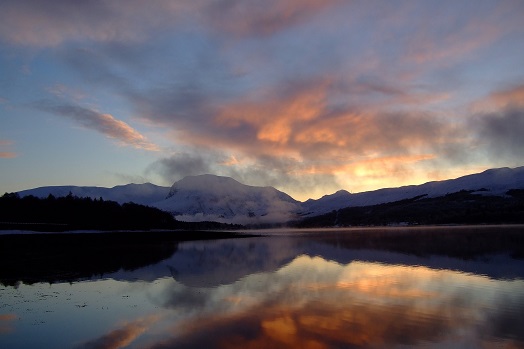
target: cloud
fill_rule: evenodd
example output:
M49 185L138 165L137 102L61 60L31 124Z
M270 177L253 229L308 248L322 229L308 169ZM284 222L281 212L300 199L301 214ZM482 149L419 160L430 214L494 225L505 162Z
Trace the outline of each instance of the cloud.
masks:
M46 108L51 112L71 118L83 126L100 132L127 145L150 150L160 150L136 130L111 115L77 105L94 100L88 91L93 90L127 104L142 121L163 128L177 153L153 163L147 171L158 173L170 183L186 175L207 172L233 176L245 183L268 185L299 192L307 187L336 191L337 186L373 178L376 186L381 186L379 177L394 186L417 167L472 163L480 158L474 148L483 142L496 145L500 140L482 141L476 134L490 134L468 123L473 114L457 115L457 105L468 104L467 97L482 94L470 85L473 72L504 68L506 60L494 64L492 57L520 57L517 44L522 32L521 20L522 6L519 2L486 3L476 6L435 1L368 4L361 2L306 0L270 0L265 2L232 0L205 1L131 0L124 3L102 0L84 2L78 6L64 0L53 0L44 4L36 0L5 0L0 15L0 39L12 45L27 45L42 48L43 57L75 72L68 88L58 80L46 83L54 97L71 101ZM486 98L493 113L510 105L516 110L523 91L520 85L511 90L494 93ZM40 68L29 59L26 64L36 74ZM469 86L465 95L461 86ZM113 110L106 105L100 110Z
M189 153L160 161L152 167L170 182L188 174L212 173L230 176L244 183L255 185L270 185L295 195L308 191L321 196L323 191L339 190L349 178L363 180L356 173L373 173L375 183L382 179L403 174L406 179L416 163L442 158L455 162L469 155L465 150L465 129L440 118L437 114L418 110L414 107L409 110L390 111L390 105L417 105L417 94L412 94L400 86L394 87L384 82L367 80L344 87L345 83L336 79L319 77L315 79L301 79L225 99L219 103L211 102L205 98L206 93L202 89L190 90L189 98L182 98L176 91L144 95L140 103L149 112L141 114L173 130L173 137L187 148L193 148ZM372 101L357 98L370 91L380 95L383 105L377 105ZM237 160L232 166L224 165L233 154ZM343 182L339 180L344 172L348 174Z
M499 91L493 92L484 100L485 104L489 103L495 106L500 109L508 108L524 108L524 85L518 85L513 87Z
M69 118L77 122L84 127L97 131L112 139L118 140L121 144L135 147L136 148L151 151L157 151L161 149L158 146L150 142L141 134L126 123L113 117L111 114L103 114L93 110L79 106L69 104L55 105L43 102L35 104L37 108L51 113Z
M13 158L17 157L17 154L15 152L9 151L0 151L0 158L4 158L5 159L9 158ZM4 140L0 139L0 150L3 148L9 148L12 144L13 142L8 140Z
M42 46L55 46L68 42L87 40L98 42L143 42L160 30L175 29L180 22L187 22L188 17L203 26L231 34L243 36L252 36L269 35L306 20L339 1L308 0L304 1L289 0L279 1L272 0L261 4L255 1L220 0L211 3L197 0L193 2L161 0L157 0L147 4L138 0L132 0L121 3L105 0L85 1L78 5L66 0L52 0L43 4L36 0L4 0L0 17L0 38L8 42L21 45Z
M506 159L504 160L524 161L524 136L524 108L515 108L509 107L496 112L479 115L475 118L471 125L477 133L477 140L480 145L489 155L492 159L497 160Z
M280 190L296 193L307 191L316 195L325 194L326 191L334 191L339 189L340 185L333 174L326 171L320 171L316 172L310 163L297 161L296 159L276 155L258 156L232 156L217 150L193 148L181 153L177 153L165 158L160 159L152 163L146 170L147 174L154 173L160 175L168 185L186 176L204 174L214 174L231 177L245 184L259 186L272 186Z
M17 154L13 152L0 152L0 158L13 158L17 157Z
M327 9L342 2L338 0L269 0L262 3L255 1L229 0L220 0L212 3L204 9L208 20L216 27L224 31L241 37L246 36L252 37L267 36L274 34L294 25L304 22Z
M126 323L120 328L114 330L101 337L81 345L76 348L81 349L117 349L127 347L149 328L153 324L159 320L158 316L151 316L139 319L132 322Z
M0 15L0 38L15 44L39 46L55 46L68 41L90 40L102 42L113 41L140 41L145 39L150 31L167 26L178 19L185 6L183 2L161 1L155 1L154 6L136 0L126 1L125 4L106 0L85 1L77 4L66 0L54 0L43 3L36 0L7 0L2 2L2 11Z
M189 153L178 153L166 158L159 159L150 165L146 171L147 172L152 172L157 173L164 178L165 181L172 184L176 180L180 179L187 176L205 174L214 173L213 161L206 151L205 155L197 153L193 154Z

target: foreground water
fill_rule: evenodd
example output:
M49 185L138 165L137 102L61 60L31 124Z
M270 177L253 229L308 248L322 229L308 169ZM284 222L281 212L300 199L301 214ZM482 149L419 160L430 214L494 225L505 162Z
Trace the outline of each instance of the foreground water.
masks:
M501 252L470 256L466 259L443 255L401 253L395 250L348 247L342 231L327 239L314 234L293 235L285 234L250 238L173 243L171 256L147 265L134 266L62 282L55 275L50 282L0 284L0 348L351 348L355 347L386 348L422 347L429 348L524 348L524 261Z

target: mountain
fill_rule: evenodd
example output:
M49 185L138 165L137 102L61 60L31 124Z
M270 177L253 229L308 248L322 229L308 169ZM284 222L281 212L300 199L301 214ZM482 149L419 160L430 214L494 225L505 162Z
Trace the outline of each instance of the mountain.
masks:
M231 178L205 174L207 175L189 176L173 184L166 199L153 204L153 206L172 213L177 219L187 221L200 221L207 220L228 223L250 224L283 222L295 218L296 213L301 210L301 203L288 195L272 187L261 187L245 185Z
M56 197L60 197L67 196L70 192L73 196L82 197L99 198L101 197L105 200L115 201L119 203L133 202L139 204L147 205L165 199L169 192L170 188L159 186L149 183L143 184L133 184L121 185L110 188L101 187L67 186L50 186L31 189L18 192L21 197L32 195L41 198L47 198L50 194Z
M301 215L310 217L330 212L341 208L350 207L367 206L397 201L411 198L419 196L424 196L428 198L440 197L450 193L454 193L463 190L470 190L478 194L486 195L503 196L510 189L520 189L524 188L524 166L512 169L508 168L490 169L477 174L468 175L454 179L439 181L434 181L419 185L413 185L396 188L387 188L371 191L352 194L346 191L339 191L333 194L324 196L316 200L309 200L303 203Z
M362 207L399 201L416 197L435 198L465 190L485 196L504 196L509 189L524 189L524 167L492 169L479 173L448 180L428 182L424 184L382 189L352 194L344 190L320 198L316 200L310 199L304 202L297 201L288 195L272 187L261 187L245 185L231 178L212 175L189 176L177 181L171 188L157 186L149 183L124 185L111 188L66 186L37 188L18 192L20 196L33 195L39 197L46 197L51 194L57 197L72 194L79 197L101 198L122 203L131 201L137 203L156 207L171 213L179 220L188 221L214 221L226 223L251 224L280 223L295 219L317 216L348 207Z

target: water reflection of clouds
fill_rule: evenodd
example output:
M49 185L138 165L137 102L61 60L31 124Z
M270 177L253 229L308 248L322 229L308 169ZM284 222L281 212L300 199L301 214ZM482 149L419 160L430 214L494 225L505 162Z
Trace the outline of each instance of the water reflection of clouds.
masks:
M233 284L209 289L194 289L179 285L167 291L164 306L187 315L176 324L176 336L169 341L153 344L150 348L196 348L209 347L234 348L295 347L305 348L372 347L419 344L423 342L441 342L463 340L494 334L501 322L522 323L522 316L512 311L503 314L494 309L487 311L484 305L505 296L504 286L513 282L503 282L486 289L487 278L457 272L433 270L423 267L409 267L357 262L344 265L302 255L276 272L251 275ZM521 340L515 327L504 327L504 337L512 337ZM514 299L514 306L522 308L524 301L521 294ZM480 320L486 332L479 334L475 322ZM523 281L514 281L521 287ZM482 343L469 343L475 346Z
M12 332L14 330L13 325L13 321L17 319L18 318L16 314L0 314L0 334Z
M133 342L150 327L159 320L158 316L154 315L137 319L131 322L126 322L122 324L117 328L98 338L87 342L77 347L77 349L113 349L124 348Z

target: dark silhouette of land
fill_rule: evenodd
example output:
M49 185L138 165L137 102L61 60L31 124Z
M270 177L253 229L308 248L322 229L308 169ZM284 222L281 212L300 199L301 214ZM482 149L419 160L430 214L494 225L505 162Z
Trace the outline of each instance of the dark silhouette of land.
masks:
M524 189L513 189L508 191L506 197L474 194L470 191L462 191L435 198L425 198L425 195L399 201L369 206L351 207L335 210L327 214L306 218L291 225L299 228L361 226L384 226L394 224L424 225L445 224L524 224Z
M71 195L64 197L55 197L51 195L44 199L31 196L21 198L15 193L6 193L0 199L0 230L13 229L52 232L57 232L73 230L149 230L153 229L176 230L229 229L238 229L242 226L212 222L179 222L169 213L159 209L133 203L120 204L116 202L101 199L81 198Z

